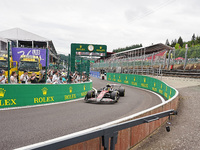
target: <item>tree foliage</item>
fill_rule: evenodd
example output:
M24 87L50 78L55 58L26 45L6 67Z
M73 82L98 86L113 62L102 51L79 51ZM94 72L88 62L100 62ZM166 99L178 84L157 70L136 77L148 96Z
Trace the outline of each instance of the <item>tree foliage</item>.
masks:
M67 56L63 54L59 54L59 56L60 60L59 58L60 62L67 61L68 61L68 56Z
M178 42L176 39L174 41L173 39L170 46L173 47L175 47L176 59L177 57L181 57L185 58L186 47L185 49L186 44L188 45L188 49L187 56L189 58L200 58L200 36L195 36L197 35L193 34L190 41L184 42L181 36L178 38Z
M194 45L196 46L190 47L188 48L187 57L190 58L200 58L200 44L198 45ZM181 49L177 49L175 50L176 58L178 57L182 57L185 58L185 54L186 50L185 48L179 48Z
M181 35L178 40L178 44L182 47L183 47L183 38L182 40Z
M170 46L169 40L167 38L165 45Z
M176 43L175 48L176 49L180 49L181 47L179 43Z
M175 47L175 46L177 42L176 41L178 40L174 39L176 40L172 40L171 43L171 47Z
M195 41L196 39L195 33L194 35L193 33L191 41Z

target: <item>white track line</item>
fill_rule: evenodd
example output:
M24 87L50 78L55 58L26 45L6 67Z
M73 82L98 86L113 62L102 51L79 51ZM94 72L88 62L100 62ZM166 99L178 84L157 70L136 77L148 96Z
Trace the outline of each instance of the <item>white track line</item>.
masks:
M28 106L15 107L9 108L4 108L0 109L0 111L10 110L21 109L31 108L38 107L47 106L60 104L74 102L79 101L84 99L85 98L81 98L73 100L72 100L60 102L49 103L45 104L34 105Z

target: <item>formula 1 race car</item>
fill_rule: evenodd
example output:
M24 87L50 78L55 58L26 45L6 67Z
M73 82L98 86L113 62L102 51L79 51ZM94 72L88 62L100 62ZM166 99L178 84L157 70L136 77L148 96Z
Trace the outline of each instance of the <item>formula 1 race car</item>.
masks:
M90 91L88 91L86 95L84 100L86 101L84 102L99 103L114 103L118 102L118 101L120 97L121 96L125 96L125 88L124 88L119 84L107 84L106 87L104 87L98 90L94 90L94 89Z

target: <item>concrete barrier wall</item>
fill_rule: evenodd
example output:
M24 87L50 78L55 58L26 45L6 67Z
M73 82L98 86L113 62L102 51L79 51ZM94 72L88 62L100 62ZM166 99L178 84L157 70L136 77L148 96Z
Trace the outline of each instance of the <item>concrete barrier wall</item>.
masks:
M126 84L132 84L132 86L136 85L137 82L138 87L148 89L163 95L166 99L166 102L163 103L146 110L142 112L137 113L132 119L140 118L146 116L158 113L164 111L172 109L176 110L178 105L179 98L179 94L177 90L169 86L165 83L159 80L149 77L136 75L118 74L112 74L108 73L107 75L107 79L111 81L117 81L117 79L119 83ZM119 131L117 143L115 149L118 150L125 150L130 148L134 146L143 140L150 135L164 123L165 123L168 118L169 117L165 117L156 121L139 125L134 127L128 128L124 130ZM67 148L62 148L62 150L95 150L103 150L101 137L80 143L66 147ZM147 85L144 84L149 84L147 88ZM136 78L138 79L136 83ZM170 92L170 88L171 90L171 95ZM134 81L134 77L135 77L135 81ZM162 83L162 87L161 89L161 85ZM133 80L132 82L129 81ZM159 91L162 90L163 92ZM130 80L128 80L129 77ZM158 87L155 86L158 85ZM157 88L157 90L154 89ZM153 88L154 90L151 89Z
M72 84L1 84L0 87L0 109L7 108L15 107L28 106L38 105L45 104L60 102L63 102L78 99L83 97L88 93L86 92L92 89L92 82L84 82L86 83Z

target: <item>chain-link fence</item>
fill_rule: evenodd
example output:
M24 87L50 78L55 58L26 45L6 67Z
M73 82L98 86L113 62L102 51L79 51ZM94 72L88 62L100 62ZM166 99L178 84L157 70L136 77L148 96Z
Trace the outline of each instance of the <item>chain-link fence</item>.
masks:
M112 58L104 61L105 62L97 62L92 65L91 69L94 70L98 71L103 69L109 72L126 73L132 73L136 74L145 73L151 73L149 72L153 70L153 68L158 68L163 66L164 65L165 65L164 61L167 61L164 59L167 51L163 51L161 52L148 55L143 55L136 57L131 57L120 59L116 58ZM160 55L162 52L162 56ZM159 65L162 64L161 66Z
M178 69L191 70L200 70L200 46L194 46L192 47L186 48L186 49L184 48L175 50L174 61L174 69Z
M120 58L116 57L112 57L103 61L94 63L91 67L91 70L97 71L102 70L106 70L106 72L126 73L141 74L162 74L162 71L177 70L181 70L186 71L184 70L196 71L200 70L200 46L195 46L197 47L192 47L184 49L172 50L168 50L170 51L164 50L159 52L146 55L144 54L136 57Z

